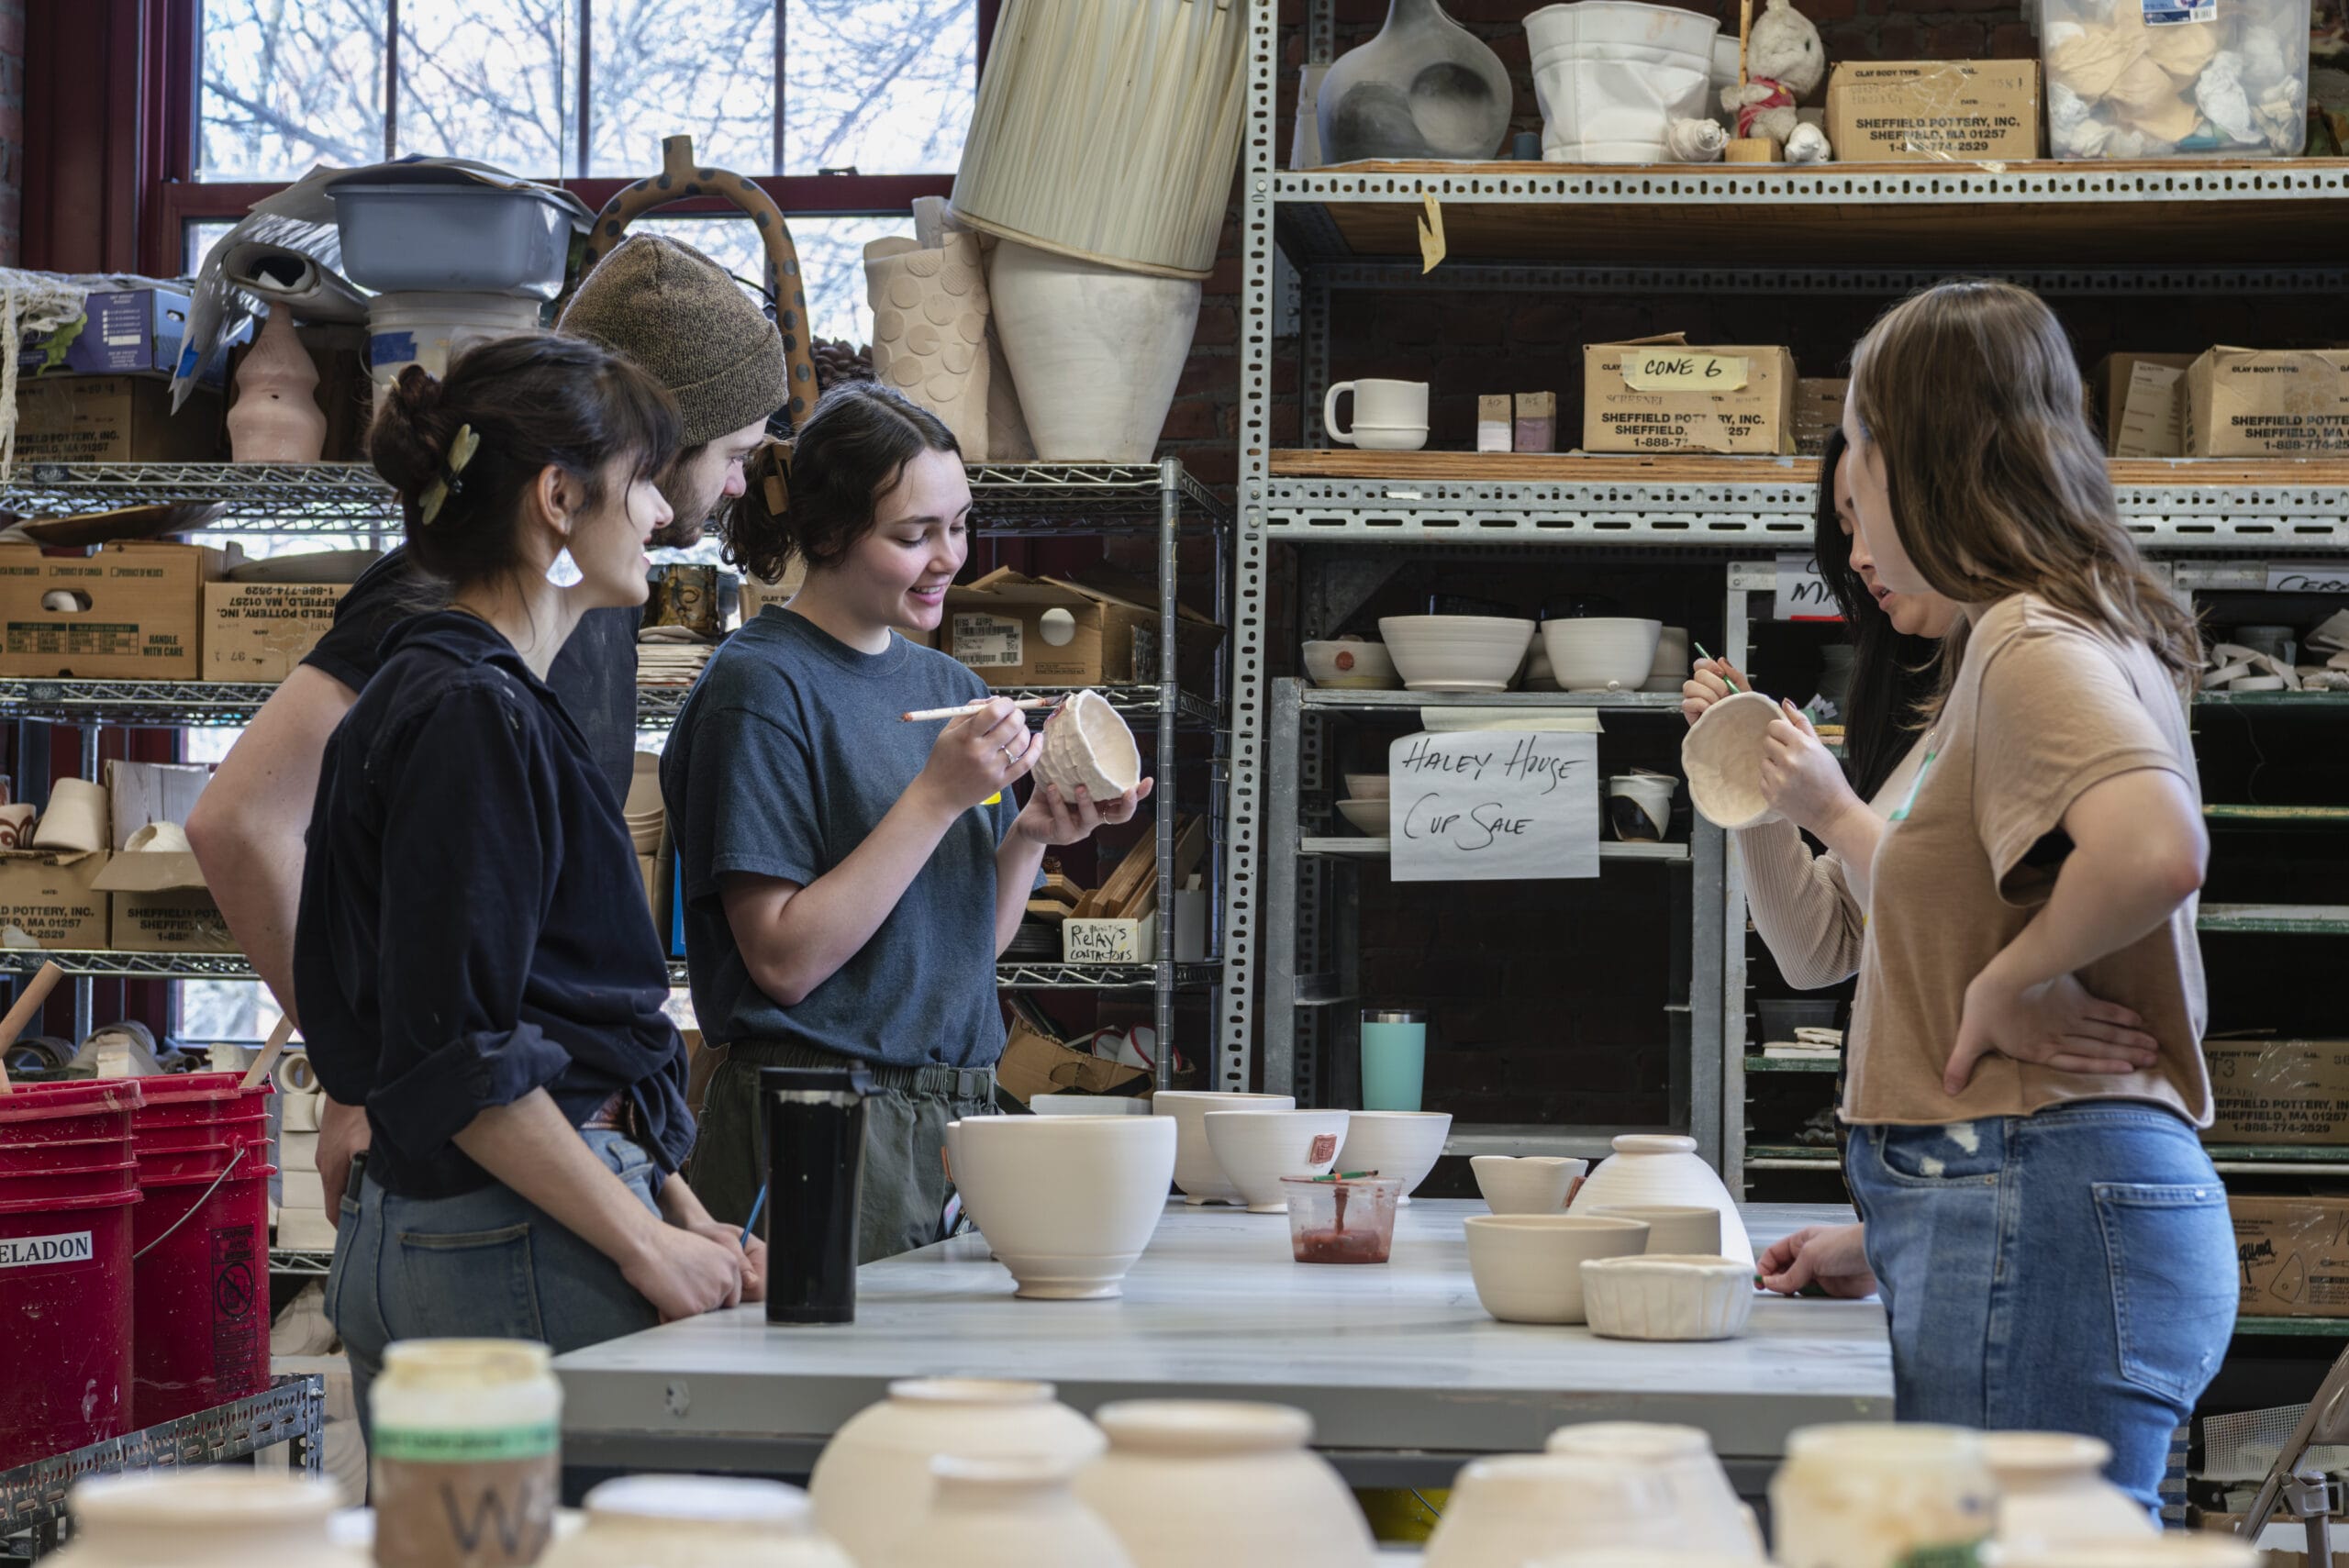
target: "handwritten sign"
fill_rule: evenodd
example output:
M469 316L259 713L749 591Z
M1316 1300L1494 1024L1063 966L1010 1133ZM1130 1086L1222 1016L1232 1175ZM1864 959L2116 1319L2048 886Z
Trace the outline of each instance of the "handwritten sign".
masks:
M1677 391L1731 392L1743 389L1751 379L1752 364L1749 357L1717 354L1678 348L1633 349L1623 356L1620 372L1624 383L1634 390L1654 392Z
M1774 618L1780 620L1836 620L1842 617L1813 553L1788 551L1776 554Z
M1392 876L1396 881L1524 880L1593 877L1599 873L1598 841L1599 809L1597 736L1587 733L1472 730L1443 734L1419 733L1393 741L1389 751Z
M2310 564L2288 565L2270 564L2267 569L2266 590L2277 593L2349 594L2349 567Z

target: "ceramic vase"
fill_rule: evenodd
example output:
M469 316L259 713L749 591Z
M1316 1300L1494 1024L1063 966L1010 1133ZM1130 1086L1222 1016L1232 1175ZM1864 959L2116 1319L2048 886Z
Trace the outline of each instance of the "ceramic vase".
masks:
M236 401L226 417L234 461L239 463L308 463L321 458L328 423L316 398L317 371L295 332L289 312L273 306L251 351L245 356L236 377Z
M329 1519L340 1501L329 1482L214 1468L190 1468L92 1477L75 1485L69 1504L75 1525L71 1543L51 1561L60 1568L366 1568L366 1554L337 1548L329 1539Z
M1594 1168L1568 1205L1568 1212L1580 1215L1611 1207L1633 1206L1709 1206L1721 1213L1721 1251L1725 1256L1749 1262L1755 1255L1739 1210L1715 1171L1698 1155L1696 1139L1674 1135L1623 1135L1613 1140L1615 1153Z
M877 1557L863 1560L865 1568L1131 1568L1130 1560L1108 1525L1074 1497L1070 1485L1077 1465L1068 1459L1011 1458L975 1459L941 1456L931 1462L934 1493L927 1516Z
M1116 1532L1137 1568L1372 1568L1376 1552L1370 1530L1352 1494L1330 1465L1305 1447L1313 1431L1309 1417L1290 1407L1240 1402L1135 1401L1105 1405L1096 1414L1109 1440L1108 1452L1077 1475L1075 1495Z
M1507 135L1513 94L1508 72L1494 51L1448 16L1437 0L1391 0L1386 24L1374 39L1340 57L1330 68L1318 95L1319 152L1326 164L1375 159L1484 161L1495 157Z
M989 304L978 236L966 232L947 232L934 250L901 237L875 240L863 248L867 294L874 318L873 354L876 377L938 416L954 435L967 459L983 462L989 454L990 363L986 347Z
M1886 1568L1907 1562L1972 1561L1976 1548L1990 1538L1996 1519L1996 1484L1985 1459L1980 1433L1949 1427L1855 1423L1799 1429L1789 1437L1787 1460L1771 1485L1770 1495L1777 1560L1784 1568Z
M605 1482L586 1494L584 1527L567 1538L560 1537L540 1560L540 1568L854 1568L840 1546L815 1532L808 1498L798 1488L772 1481L698 1475L639 1475Z
M1605 1548L1675 1549L1681 1540L1681 1524L1671 1516L1664 1483L1637 1464L1571 1454L1507 1455L1473 1462L1459 1473L1443 1515L1426 1545L1422 1568L1512 1568L1540 1559Z
M872 1564L927 1512L932 1484L930 1462L942 1454L970 1457L1038 1457L1084 1462L1100 1453L1105 1440L1092 1422L1054 1400L1052 1385L1030 1382L937 1379L892 1383L887 1399L863 1409L841 1428L818 1460L808 1486L817 1529L841 1545L859 1564Z
M1592 1422L1564 1427L1551 1434L1545 1451L1636 1464L1656 1478L1667 1491L1670 1514L1683 1526L1687 1551L1755 1562L1767 1559L1764 1540L1752 1511L1740 1500L1706 1433L1701 1428L1643 1422Z
M1534 11L1524 19L1536 95L1543 123L1543 158L1549 161L1585 163L1638 163L1677 161L1666 136L1674 121L1707 117L1712 48L1720 26L1713 17L1683 8L1622 0L1579 0Z
M998 240L992 252L987 279L995 319L1038 456L1044 461L1147 462L1153 454L1196 329L1201 294L1199 281L1132 272L1008 240Z
M1998 1490L1996 1538L2003 1555L2049 1546L2122 1541L2153 1538L2157 1532L2146 1511L2102 1477L2102 1468L2111 1456L2109 1445L2095 1438L2057 1432L1991 1432L1984 1436L1985 1457Z

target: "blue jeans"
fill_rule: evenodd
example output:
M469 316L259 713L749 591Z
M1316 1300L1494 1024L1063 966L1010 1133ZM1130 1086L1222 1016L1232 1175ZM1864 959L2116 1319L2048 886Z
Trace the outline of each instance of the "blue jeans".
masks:
M2039 1429L2094 1435L2112 1445L2107 1477L2149 1507L2156 1507L2175 1428L2186 1420L2230 1345L2239 1296L2234 1242L2224 1189L2193 1130L2180 1118L2154 1106L2096 1101L2032 1115L1932 1127L1855 1127L1845 1165L1866 1229L1865 1248L1889 1316L1898 1418L1992 1429Z
M389 1341L421 1338L488 1337L540 1340L560 1353L658 1326L658 1310L622 1277L618 1266L539 1208L498 1183L451 1199L417 1199L394 1195L355 1170L340 1208L325 1305L349 1354L362 1430L369 1420L368 1395ZM584 1130L581 1138L639 1200L656 1211L657 1170L643 1148L619 1131Z

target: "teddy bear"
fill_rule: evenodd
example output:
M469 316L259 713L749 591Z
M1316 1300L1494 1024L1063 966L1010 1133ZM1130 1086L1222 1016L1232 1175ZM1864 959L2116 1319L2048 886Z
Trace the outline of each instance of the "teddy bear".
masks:
M1753 23L1747 40L1747 83L1721 89L1721 106L1735 115L1739 138L1767 138L1782 145L1787 163L1826 162L1832 156L1829 141L1817 127L1798 120L1796 105L1818 88L1825 75L1826 57L1817 28L1792 6L1791 0L1767 0L1764 15Z

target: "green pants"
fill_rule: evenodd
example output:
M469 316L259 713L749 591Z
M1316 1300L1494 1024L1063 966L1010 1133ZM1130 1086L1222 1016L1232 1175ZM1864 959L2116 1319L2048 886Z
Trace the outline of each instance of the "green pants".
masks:
M859 1262L893 1256L941 1240L943 1209L952 1192L943 1160L944 1128L953 1120L995 1113L992 1073L984 1069L874 1067L874 1091L867 1100L859 1236ZM735 1041L709 1084L689 1173L692 1186L715 1218L735 1225L745 1220L766 1181L765 1110L758 1092L759 1070L769 1065L835 1067L851 1064L830 1053L789 1042Z

